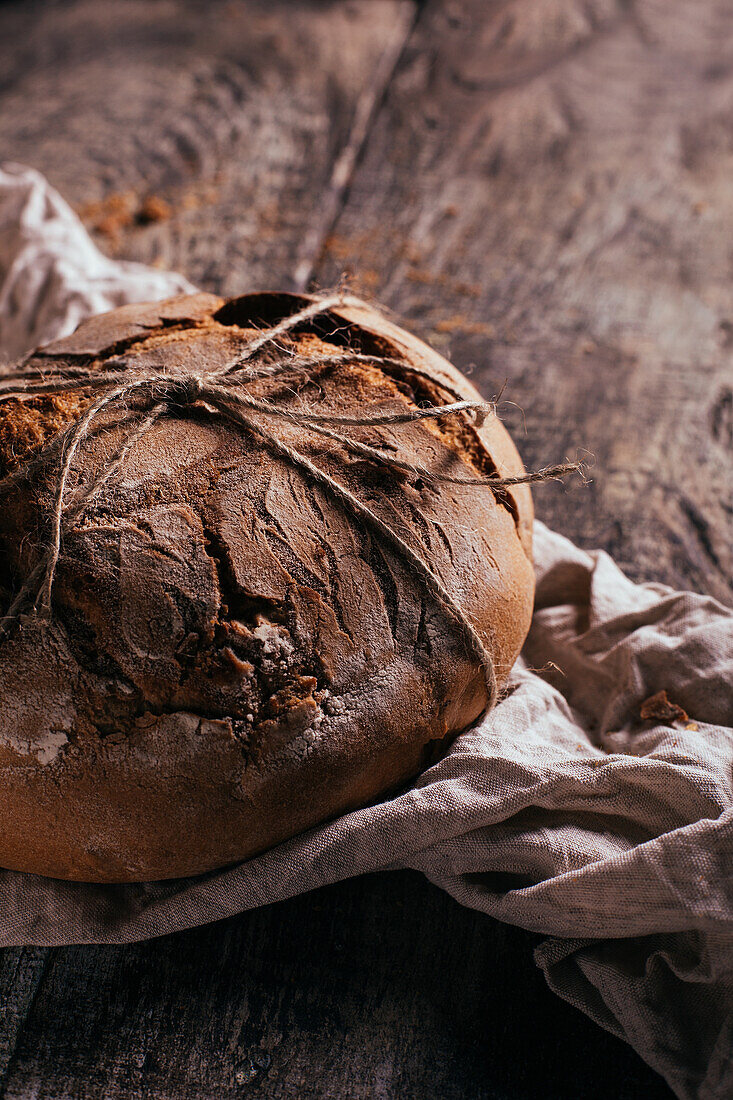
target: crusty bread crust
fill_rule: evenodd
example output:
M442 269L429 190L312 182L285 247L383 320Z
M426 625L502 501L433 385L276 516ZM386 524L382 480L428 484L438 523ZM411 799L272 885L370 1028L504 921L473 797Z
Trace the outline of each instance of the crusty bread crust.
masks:
M240 860L403 785L479 717L486 704L485 680L460 631L400 558L296 470L270 454L260 440L200 408L165 417L130 453L122 469L66 537L56 578L51 622L29 617L0 646L0 866L82 881L136 881L192 875ZM433 484L361 461L294 424L278 422L281 436L346 485L420 554L467 615L493 657L498 683L503 686L528 630L532 607L531 496L526 486L495 494L490 488ZM254 294L227 302L202 294L150 305L124 307L82 324L75 334L37 351L31 362L56 366L103 362L121 351L139 367L214 366L232 359L252 331L301 307L303 297ZM474 386L435 352L364 304L332 310L293 338L301 350L333 352L333 344L400 360L404 368L384 371L362 363L322 369L312 381L300 376L254 384L279 400L343 412L413 408L416 402L477 397ZM510 475L524 472L516 450L500 422L491 414L480 429L466 419L354 430L355 437L372 445L398 447L402 456L433 469ZM6 496L0 520L0 579L9 593L35 563L55 470L52 462ZM58 400L0 404L0 474L47 439L49 417L56 432L91 398L83 396L66 406ZM85 448L83 469L92 474L113 451L117 429L112 420Z

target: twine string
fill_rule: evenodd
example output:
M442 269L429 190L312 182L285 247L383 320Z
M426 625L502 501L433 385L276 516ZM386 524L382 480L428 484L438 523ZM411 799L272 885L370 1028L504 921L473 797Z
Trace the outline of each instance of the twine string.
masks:
M125 456L140 438L148 431L167 408L166 404L157 404L143 420L130 418L124 423L132 423L132 427L125 436L122 443L110 461L108 466L85 492L81 493L72 505L67 505L64 509L65 527L79 517L85 508L109 480L122 463ZM4 616L0 617L0 643L8 633L19 617L23 607L29 596L36 594L31 606L37 611L41 593L44 588L44 580L48 580L49 559L45 555L33 569L23 585L12 601Z
M278 358L272 363L252 363L257 354L300 326L337 308L362 303L342 293L322 297L258 333L235 358L220 368L201 374L134 373L134 364L123 355L107 360L101 373L85 367L66 367L51 379L44 368L21 368L0 380L0 401L50 393L79 391L91 386L102 392L74 423L57 435L19 469L0 480L0 498L60 451L60 464L51 513L51 531L48 545L0 621L0 642L18 622L29 599L34 611L44 616L51 615L52 593L65 530L101 492L124 462L127 455L168 411L199 404L257 435L271 451L339 501L351 516L383 539L409 565L426 590L455 623L482 668L486 684L488 708L496 701L497 683L492 658L467 615L429 566L394 529L338 480L314 464L296 448L280 439L267 424L281 420L304 426L362 458L403 471L425 481L491 487L495 489L561 477L580 468L580 463L564 463L516 477L460 477L429 469L359 441L327 425L342 427L402 425L464 414L480 424L494 405L484 401L459 399L447 404L387 414L343 415L291 407L255 397L243 390L248 383L294 371L312 378L314 369L355 362L422 376L420 369L392 358L347 351L342 354L302 356L286 346L277 346ZM135 410L114 425L123 429L121 442L102 470L70 499L69 483L76 458L86 441L104 426L104 413L118 406L127 411L130 403Z
M244 365L259 351L267 345L275 343L278 339L299 326L327 313L331 308L338 307L358 306L362 304L359 300L342 293L317 298L307 306L287 316L275 325L265 329L256 337L250 340L241 353L226 365L212 372L210 377L217 377L221 375L229 375Z

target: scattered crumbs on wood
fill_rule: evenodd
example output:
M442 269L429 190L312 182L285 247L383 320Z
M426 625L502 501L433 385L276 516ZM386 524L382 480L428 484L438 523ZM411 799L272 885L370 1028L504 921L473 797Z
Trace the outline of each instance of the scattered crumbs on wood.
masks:
M670 725L674 721L690 722L689 717L683 708L669 699L666 690L661 690L644 701L641 705L639 714L643 720L657 720ZM694 722L684 728L698 728Z
M159 196L153 194L146 197L141 204L135 219L138 224L146 225L167 220L171 217L172 211L171 205L164 199Z
M154 194L149 194L142 197L131 191L110 194L102 200L86 203L77 209L77 213L91 230L105 237L113 244L119 243L123 230L135 226L144 226L170 219L173 207L166 200Z
M168 221L178 208L186 212L216 201L218 194L217 190L211 183L199 184L180 194L174 203L154 193L138 194L133 190L112 193L100 200L91 201L78 206L76 211L89 230L105 237L113 247L119 244L124 230L134 227L141 227Z
M369 235L359 235L350 237L340 234L333 233L328 236L324 243L324 254L328 254L331 258L337 261L353 260L356 255L367 251L371 242Z
M495 334L494 326L490 323L471 321L464 313L460 313L437 321L434 327L436 332L443 333L452 333L458 331L468 334L475 335L481 335L489 337L493 337Z
M390 255L392 265L407 262L406 279L413 284L441 288L465 298L478 299L482 293L482 285L455 278L443 271L435 272L424 266L426 257L416 242L396 232L391 232L388 237L375 236L371 231L349 235L330 234L324 244L324 255L339 264L346 264L353 273L353 278L358 281L360 276L368 289L382 278L377 273L384 270L384 255ZM372 271L376 278L363 279L364 270ZM458 213L458 208L447 207L446 212L450 217L453 209Z
M445 273L441 272L436 273L424 268L416 266L415 261L410 261L414 264L406 271L406 277L410 282L422 285L443 287L461 296L472 298L480 297L482 289L480 285L453 279Z
M88 228L106 237L113 242L119 240L122 230L132 224L134 219L134 212L137 205L137 197L133 191L113 193L100 200L86 203L77 208L77 212Z

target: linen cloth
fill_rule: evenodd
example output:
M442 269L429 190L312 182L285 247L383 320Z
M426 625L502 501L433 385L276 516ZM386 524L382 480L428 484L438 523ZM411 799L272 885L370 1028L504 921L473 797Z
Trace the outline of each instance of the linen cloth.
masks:
M537 598L531 632L502 699L492 713L457 739L447 755L398 796L326 824L240 865L193 879L119 886L77 884L0 871L0 946L128 942L196 926L364 872L388 868L416 868L463 904L549 937L535 953L552 989L634 1047L683 1100L723 1100L733 1095L733 613L710 598L654 584L633 585L604 552L586 553L538 522L535 531ZM0 173L0 352L10 361L34 345L69 332L85 315L127 302L164 297L193 289L182 277L103 258L74 214L36 171L8 165ZM640 704L662 689L690 718L642 721Z

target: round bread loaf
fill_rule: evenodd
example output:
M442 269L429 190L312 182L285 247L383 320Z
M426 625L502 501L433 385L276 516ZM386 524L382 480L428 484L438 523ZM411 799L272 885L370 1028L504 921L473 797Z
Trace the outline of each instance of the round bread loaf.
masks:
M398 789L439 756L487 707L486 675L455 619L428 590L408 558L256 435L200 402L169 409L132 447L103 489L66 530L54 579L52 615L24 614L0 644L0 867L83 881L125 882L193 875L244 859L311 827ZM272 430L362 501L421 558L461 609L492 657L497 684L503 686L528 631L533 599L530 492L525 484L507 489L433 481L368 460L299 424L280 419ZM291 409L385 414L479 397L470 383L434 351L368 307L351 301L303 324L278 341L279 347L307 358L337 352L336 363L250 383L248 391ZM122 354L130 370L207 373L235 358L255 332L303 308L311 299L282 294L253 294L227 301L201 293L157 304L126 306L83 323L74 334L38 350L24 366L69 374L81 366L102 372ZM491 413L479 427L467 413L444 419L352 428L353 438L435 472L480 477L521 475L524 470L507 432ZM45 543L59 470L57 450L4 493L0 521L0 597L5 608L37 564ZM94 386L80 390L0 401L0 479L19 467L92 405ZM110 411L81 447L69 491L109 463L123 429L125 407ZM388 357L382 366L363 361L366 356Z

